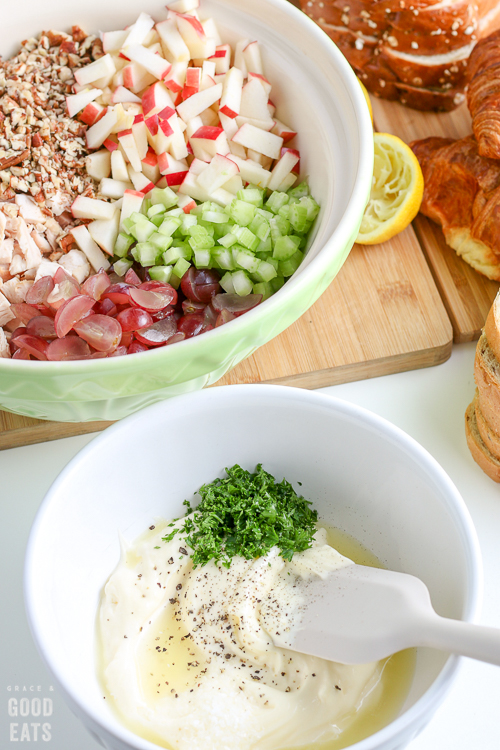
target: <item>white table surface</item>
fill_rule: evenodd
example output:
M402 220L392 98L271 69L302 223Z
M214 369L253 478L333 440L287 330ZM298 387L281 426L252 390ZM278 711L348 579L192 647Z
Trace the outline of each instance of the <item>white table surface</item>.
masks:
M31 639L24 612L22 589L23 556L32 520L47 489L68 461L94 437L88 435L0 452L0 545L2 602L0 624L0 688L3 696L0 708L0 750L13 750L21 741L46 747L50 750L96 750L99 746L87 733L65 705L39 658ZM475 523L483 555L484 571L484 600L481 622L500 627L500 486L491 481L472 460L467 448L464 433L464 412L474 393L473 366L475 343L454 346L451 358L445 363L436 367L326 388L323 392L363 406L395 423L423 445L444 467L462 494ZM500 668L464 659L461 671L448 697L429 726L410 746L411 750L500 750ZM9 698L51 698L53 710L51 717L8 716ZM38 723L50 724L50 728L34 727Z

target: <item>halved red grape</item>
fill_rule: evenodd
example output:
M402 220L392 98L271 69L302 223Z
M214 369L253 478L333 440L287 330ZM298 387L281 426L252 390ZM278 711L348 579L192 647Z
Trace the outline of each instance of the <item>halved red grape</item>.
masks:
M184 333L180 332L176 332L171 338L170 337L166 343L167 347L168 346L174 343L177 343L184 340L186 338Z
M187 298L182 301L182 310L183 314L199 313L203 313L206 307L206 303L198 301L192 300Z
M191 266L181 279L181 289L187 298L196 301L208 304L214 295L218 294L220 290L219 276L217 272L211 269L197 269Z
M26 325L31 318L41 315L37 308L31 305L24 303L15 303L11 305L11 311L22 324Z
M109 277L104 270L89 277L85 281L82 286L81 291L94 299L94 300L99 301L104 291L110 287L111 283Z
M176 321L170 316L154 323L150 326L139 330L135 332L135 338L142 343L151 346L160 346L166 343L177 331Z
M114 284L113 284L106 289L102 295L101 299L109 299L116 304L130 304L130 290L135 288L123 282L119 282Z
M176 314L175 308L171 304L165 308L154 313L150 313L153 321L158 321L173 315L175 316Z
M64 269L62 266L59 266L55 273L53 278L54 284L60 284L67 281L74 285L80 293L80 286L78 282L75 277L74 277L66 271Z
M128 331L126 332L122 332L122 334L120 342L120 346L123 346L128 347L132 342L134 338L133 332L132 331Z
M226 309L222 309L219 313L216 319L215 326L216 328L230 321L235 319L235 315Z
M129 354L138 353L146 351L150 348L146 345L138 341L133 341L128 348L127 353Z
M132 304L150 312L156 312L165 308L171 304L177 296L174 289L165 285L165 287L149 291L142 288L131 288L130 297Z
M115 350L107 355L109 357L125 356L128 352L128 347L125 345L120 344Z
M192 313L181 317L177 323L177 327L180 332L184 333L186 338L190 338L199 334L205 331L207 327L203 313Z
M58 337L62 338L73 328L75 323L83 319L95 304L95 299L85 294L78 295L64 302L59 308L55 317L55 329Z
M82 339L74 334L69 336L54 339L48 346L47 353L47 359L51 361L62 361L82 359L87 358L91 353L90 346Z
M40 360L47 360L47 351L49 344L43 339L39 337L26 334L21 334L14 339L17 346L26 350L31 355Z
M218 294L214 296L211 303L214 309L218 312L225 310L232 313L236 317L244 313L258 305L262 300L262 294L251 294L244 296L240 296L236 294L225 294Z
M119 345L122 333L121 327L118 321L114 318L105 315L93 314L75 323L73 327L79 336L86 341L95 349L99 351L109 352L114 350Z
M141 284L141 280L133 268L129 268L126 273L124 278L124 282L133 286L138 286Z
M131 307L118 313L116 319L120 324L124 332L133 331L150 326L154 322L151 316L147 311L137 307Z
M140 288L146 291L150 291L163 288L172 289L171 285L165 282L162 282L158 280L149 280L141 283Z
M54 319L43 315L39 315L33 318L27 323L26 330L28 334L41 337L47 340L51 340L57 337Z
M12 359L30 360L31 358L30 354L29 353L26 349L18 348L12 353Z
M44 276L34 283L27 292L26 299L26 303L32 305L41 305L45 303L48 296L54 287L54 279L50 276Z

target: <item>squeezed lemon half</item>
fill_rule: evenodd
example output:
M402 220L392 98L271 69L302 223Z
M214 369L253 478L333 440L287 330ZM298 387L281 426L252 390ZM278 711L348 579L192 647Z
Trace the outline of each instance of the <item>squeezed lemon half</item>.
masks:
M360 244L378 244L386 241L405 229L418 212L422 201L424 185L423 175L418 161L411 149L400 139L394 135L383 133L374 133L374 171L370 198L366 207L356 242Z

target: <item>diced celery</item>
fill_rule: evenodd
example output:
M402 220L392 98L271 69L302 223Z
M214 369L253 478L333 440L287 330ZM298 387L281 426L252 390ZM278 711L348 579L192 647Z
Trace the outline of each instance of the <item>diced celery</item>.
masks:
M265 282L269 282L278 275L277 270L274 265L267 261L261 260L259 266L255 272L253 272L256 278L260 281Z
M234 234L230 233L229 233L218 239L218 243L223 246L223 247L228 248L237 243L237 238Z
M141 204L141 208L140 210L142 214L146 215L148 211L152 204L151 200L149 197L143 199L143 203Z
M158 230L159 233L165 236L170 236L180 227L182 222L178 217L168 216L163 221L159 227Z
M136 238L138 242L146 242L152 234L156 231L157 227L151 222L144 217L143 220L135 224L131 229L131 234Z
M310 194L309 187L306 182L299 183L299 185L289 189L288 194L290 198L297 198L299 199Z
M290 257L289 259L280 261L279 264L279 273L286 277L291 276L298 268L303 259L303 253L298 249L295 254Z
M143 213L139 212L133 212L129 217L133 224L146 220L147 218Z
M306 205L302 204L302 200L309 200L306 198L301 200L301 202L295 203L290 206L289 215L288 217L292 226L295 231L302 233L308 223L308 210Z
M278 214L280 208L284 205L289 202L289 197L287 193L277 191L273 191L267 200L265 206L271 211L275 214Z
M119 257L122 258L126 256L130 247L135 241L134 237L124 233L119 233L116 240L114 248L114 254Z
M249 203L239 200L236 198L231 201L228 207L230 217L241 227L248 226L251 222L255 213L255 206Z
M277 277L272 279L269 283L270 283L272 287L274 292L276 292L284 285L285 281L284 277L283 276L279 274Z
M237 237L239 243L250 250L254 252L259 245L260 241L247 227L243 227L235 226L231 232Z
M186 249L185 247L179 247L171 247L164 252L162 256L163 260L165 264L175 264L178 260L182 258L186 260L190 260L191 256L191 251Z
M290 236L282 236L278 237L275 243L273 251L273 258L282 261L287 260L293 256L297 250L300 242L300 238L292 235Z
M198 268L210 268L212 264L211 261L211 253L210 249L202 248L194 250L194 265Z
M251 293L253 285L247 274L242 270L238 270L232 273L232 280L234 288L235 293L241 296L245 296Z
M180 280L184 274L189 268L191 264L184 258L180 258L173 267L173 271L172 280L175 274Z
M256 209L255 214L256 216L260 216L268 221L274 216L274 213L261 208L257 208L259 209Z
M257 254L266 253L271 253L273 248L272 247L272 242L270 234L266 239L261 241L259 245L256 249L255 252Z
M181 217L186 214L185 213L182 208L178 207L171 209L166 211L165 217Z
M154 266L160 251L151 242L140 242L135 246L133 254L135 259L144 267Z
M193 250L209 249L214 246L214 240L212 235L202 226L197 225L189 228L189 237L188 241Z
M147 217L150 219L158 214L164 214L166 210L164 205L160 204L156 204L151 206L147 212Z
M172 276L172 272L173 270L172 266L154 266L149 269L149 274L151 279L165 283L169 283Z
M319 204L315 200L312 196L308 195L300 199L300 206L307 208L307 221L313 221L316 217L319 212L320 208Z
M178 201L177 195L171 188L167 187L161 189L156 187L150 192L150 197L152 205L161 204L167 209L177 205Z
M268 299L274 292L272 285L268 282L258 282L253 285L253 294L262 294L262 301Z
M202 215L203 221L218 224L225 224L227 220L227 215L219 211L204 211Z
M131 228L134 226L135 222L130 218L132 217L129 217L123 221L123 228L124 228L126 232L130 234Z
M212 259L222 270L228 270L230 271L235 270L235 265L231 251L225 247L219 247L217 246L212 249L211 253Z
M228 271L220 280L220 285L224 290L226 292L230 294L234 294L235 290L231 272Z
M181 225L179 228L180 232L185 235L187 234L190 228L197 225L197 217L191 213L187 214L183 213L181 217L180 215L181 221Z
M253 205L257 207L262 207L263 203L263 192L260 188L255 188L247 187L247 188L237 191L237 199L244 201Z
M232 249L233 258L238 268L248 271L250 273L256 273L262 261L255 257L255 255L247 249L242 248L237 250Z
M132 266L133 262L132 260L123 259L123 258L113 263L113 271L120 277L124 276L128 269Z
M289 203L284 205L279 209L278 215L283 218L287 220L291 219L290 218L290 213L291 207Z
M179 288L181 281L182 276L177 276L173 271L173 267L172 269L172 273L168 283L175 289L177 290Z
M160 252L164 252L171 246L173 242L173 238L155 232L155 233L151 235L148 241L154 245Z
M222 224L213 224L214 232L214 236L217 240L227 234L231 233L232 228L235 224L227 222L228 217L224 214L226 219L226 223Z

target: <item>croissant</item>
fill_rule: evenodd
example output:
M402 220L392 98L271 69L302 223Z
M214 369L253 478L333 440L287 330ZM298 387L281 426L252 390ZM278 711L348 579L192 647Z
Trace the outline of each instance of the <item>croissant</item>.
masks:
M441 226L446 242L472 267L490 279L500 281L500 162L480 155L476 139L472 135L459 140L433 137L413 142L410 146L419 160L424 178L424 193L420 211Z
M472 120L472 128L478 144L479 153L484 157L500 159L500 29L479 42L474 49L469 60L469 84L467 94L467 101Z

